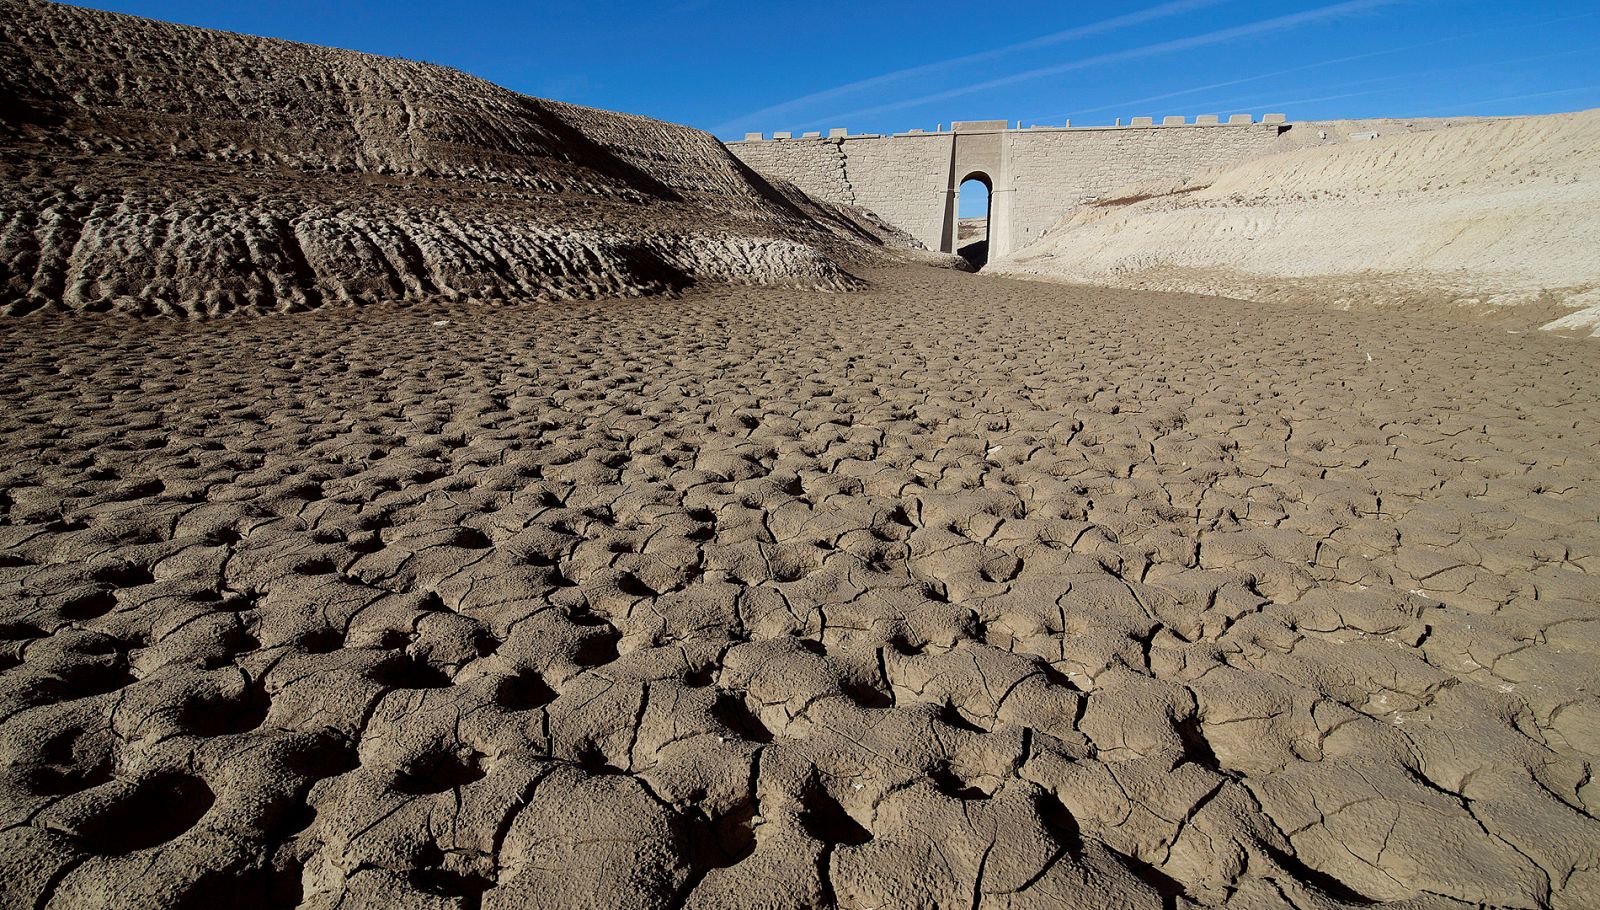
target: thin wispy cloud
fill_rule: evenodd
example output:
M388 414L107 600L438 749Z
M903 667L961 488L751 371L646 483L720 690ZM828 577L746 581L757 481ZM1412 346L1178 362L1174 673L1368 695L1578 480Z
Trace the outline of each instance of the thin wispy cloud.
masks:
M1498 97L1460 103L1435 109L1424 113L1432 113L1446 111L1459 111L1484 105L1556 97L1589 92L1600 92L1600 84L1595 84L1548 91Z
M1327 65L1358 60L1379 55L1375 53L1349 56L1307 65L1189 88L1091 108L1075 110L1068 114L1069 118L1103 111L1133 109L1146 104L1183 97L1283 76Z
M1389 74L1385 76L1322 86L1322 91L1340 91L1380 83L1401 83L1384 89L1313 97L1264 99L1259 97L1247 99L1234 98L1221 101L1214 101L1204 106L1218 113L1242 112L1265 109L1281 109L1289 106L1412 90L1417 84L1431 81L1447 75L1577 56L1591 57L1600 51L1600 47L1590 46L1566 51L1483 61L1455 66Z
M1465 116L1477 115L1471 108L1490 104L1531 100L1600 91L1600 84L1483 99L1422 111L1423 115L1451 112ZM1220 113L1239 112L1258 109L1263 106L1286 106L1296 104L1305 104L1392 93L1406 90L1404 85L1386 89L1266 102L1265 105L1257 103L1230 108L1222 107Z
M1390 88L1305 97L1261 103L1254 102L1234 107L1223 107L1218 110L1220 114L1252 112L1263 106L1272 107L1285 107L1298 104L1307 104L1387 94L1403 90L1406 86L1395 86Z
M1191 36L1033 69L956 88L893 102L830 115L811 122L837 121L880 114L947 100L1014 84L1112 64L1120 63L1282 31L1397 5L1405 0L1348 0L1298 13L1280 16Z
M1319 68L1381 57L1437 46L1502 31L1508 28L1539 28L1600 15L1600 10L1528 22L1508 22L1493 29L1480 29L1381 50L1333 58L1293 67L1125 101L1072 111L1068 116L1072 117L1111 110L1125 110L1154 102L1201 94L1218 89L1276 78ZM1555 54L1526 59L1542 59L1567 55ZM1519 61L1497 61L1502 64Z
M1452 38L1409 45L1385 50L1339 57L1313 63L1235 79L1090 108L1075 110L1068 115L1075 116L1112 110L1127 109L1154 102L1204 93L1209 91L1281 77L1318 68L1414 50L1456 39Z
M995 60L1018 53L1095 36L1219 5L1234 0L1174 0L1159 5L990 50L945 59L902 69L812 93L742 115L713 128L713 132L727 132L758 121L766 122L862 91L971 64Z

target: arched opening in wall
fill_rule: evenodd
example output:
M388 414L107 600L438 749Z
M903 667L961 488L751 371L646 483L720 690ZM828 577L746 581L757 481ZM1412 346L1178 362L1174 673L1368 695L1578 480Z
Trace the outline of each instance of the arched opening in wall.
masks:
M966 177L958 187L957 198L956 252L970 263L974 269L980 269L988 262L989 225L992 208L991 192L992 184L988 176L980 172L975 172Z

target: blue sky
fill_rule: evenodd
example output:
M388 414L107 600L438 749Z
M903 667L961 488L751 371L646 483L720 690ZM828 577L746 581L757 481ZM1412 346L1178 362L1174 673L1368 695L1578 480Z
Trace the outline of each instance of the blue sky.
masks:
M1600 0L1131 0L1101 3L814 0L805 4L733 0L590 0L584 3L262 0L252 3L218 3L213 0L100 0L83 5L192 24L444 63L522 92L691 124L732 140L750 131L848 128L853 132L889 132L965 119L1006 119L1029 124L1094 124L1143 115L1282 111L1292 119L1538 113L1600 107Z

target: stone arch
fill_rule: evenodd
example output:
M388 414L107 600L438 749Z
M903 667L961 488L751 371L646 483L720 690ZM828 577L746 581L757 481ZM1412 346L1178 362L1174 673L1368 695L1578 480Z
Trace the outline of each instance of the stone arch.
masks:
M988 260L994 213L994 180L983 170L975 168L955 183L956 197L954 203L956 211L952 251L960 255L976 268L981 268ZM982 238L964 238L960 236L961 224L960 201L961 191L970 183L977 183L983 186L986 194L984 215L985 226Z
M940 251L955 253L958 229L957 197L960 184L968 179L981 176L989 190L990 200L988 234L987 238L989 259L1009 253L1011 244L1012 184L1010 144L1006 121L971 121L954 123L949 134L948 168L945 173L946 193Z

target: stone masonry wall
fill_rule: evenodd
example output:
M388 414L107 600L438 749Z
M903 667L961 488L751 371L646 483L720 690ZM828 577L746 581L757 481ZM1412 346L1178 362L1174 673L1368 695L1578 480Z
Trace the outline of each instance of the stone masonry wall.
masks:
M729 148L750 167L765 175L793 183L817 199L863 206L897 227L904 229L933 250L938 247L947 194L953 137L950 133L891 137L805 138L768 142L730 143Z
M1213 123L1214 117L1198 122L1151 124L1139 117L1133 126L1011 129L984 133L914 132L889 136L833 136L762 140L757 133L745 141L727 144L732 153L758 172L794 183L818 199L864 206L933 249L939 249L955 178L952 168L962 156L956 143L1001 133L1006 172L990 174L995 192L1011 191L1009 246L1014 250L1033 242L1070 209L1135 182L1191 176L1267 154L1309 146L1362 140L1385 134L1423 131L1478 121L1484 118L1355 120L1288 123L1271 114L1266 122Z
M890 223L905 230L930 249L938 250L944 223L953 139L952 134L930 134L925 136L892 137L841 141L843 156L856 203L876 213Z
M729 148L747 165L764 175L793 183L815 198L836 203L857 204L845 169L844 156L838 139L799 139L780 142L754 142L730 144Z
M1014 190L1011 207L1013 248L1020 248L1035 240L1072 207L1101 197L1127 184L1153 179L1183 177L1273 152L1278 139L1278 126L1256 124L1248 126L1209 126L1067 131L1011 131L1007 137L1012 144L1010 181Z

